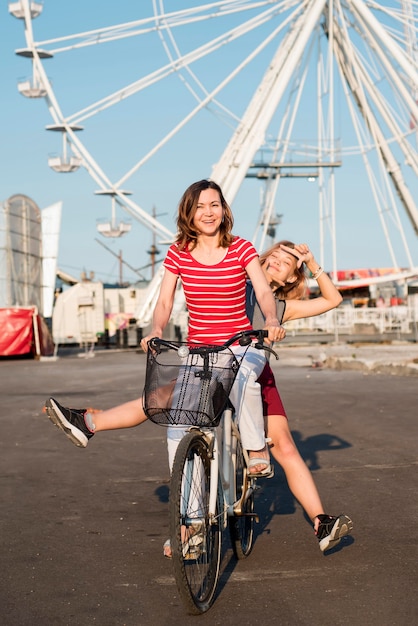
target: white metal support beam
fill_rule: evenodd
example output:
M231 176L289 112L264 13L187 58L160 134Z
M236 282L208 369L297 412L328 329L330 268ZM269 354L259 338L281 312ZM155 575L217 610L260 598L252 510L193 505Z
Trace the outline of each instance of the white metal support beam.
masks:
M375 33L376 41L380 40L391 56L393 57L409 78L412 84L418 85L418 73L413 65L405 53L388 34L387 32L372 13L367 7L365 2L361 0L350 0L350 4L352 8L368 25L371 30Z
M310 36L318 22L326 4L326 0L311 0L306 2L301 15L294 23L276 53L261 83L249 105L242 120L217 164L213 168L211 176L222 188L228 202L232 203L236 195L257 150L264 143L265 133L270 122L305 49Z
M345 39L342 31L336 28L334 37L335 45L335 55L340 67L341 71L344 76L357 103L360 112L368 128L374 139L376 147L379 151L385 164L386 170L392 181L398 195L409 217L414 230L418 235L418 210L414 200L410 191L404 180L400 166L393 154L391 149L366 99L361 78L362 74L359 68L356 55L350 54L351 48L349 41Z

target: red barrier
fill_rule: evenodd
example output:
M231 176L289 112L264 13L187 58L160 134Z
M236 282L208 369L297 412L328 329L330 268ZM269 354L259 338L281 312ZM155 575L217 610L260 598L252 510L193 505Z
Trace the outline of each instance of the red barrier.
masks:
M0 309L0 356L15 356L22 355L45 356L52 356L54 349L54 345L48 328L44 320L37 312L36 307L31 307L17 308L6 308Z

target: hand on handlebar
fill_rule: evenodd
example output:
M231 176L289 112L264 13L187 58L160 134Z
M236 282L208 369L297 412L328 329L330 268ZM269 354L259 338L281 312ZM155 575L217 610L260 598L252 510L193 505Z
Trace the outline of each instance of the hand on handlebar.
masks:
M286 336L286 330L280 325L274 324L265 324L267 325L263 328L268 331L268 336L267 338L269 343L273 343L275 342L282 341Z
M142 339L140 345L144 352L147 352L148 347L148 343L152 338L157 337L161 338L162 337L162 333L158 333L154 332L155 333L152 333L143 338Z

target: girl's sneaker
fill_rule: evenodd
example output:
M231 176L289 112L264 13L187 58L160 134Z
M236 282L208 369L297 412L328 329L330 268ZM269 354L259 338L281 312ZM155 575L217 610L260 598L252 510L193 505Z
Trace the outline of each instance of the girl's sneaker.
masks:
M50 420L58 427L63 430L68 438L78 447L86 447L89 439L93 436L93 432L89 430L85 422L86 409L73 409L64 407L58 403L55 399L49 398L45 405L47 414Z
M341 538L351 533L353 526L352 520L347 515L331 516L323 514L317 516L320 521L316 535L318 539L320 550L324 552L336 546L341 540Z

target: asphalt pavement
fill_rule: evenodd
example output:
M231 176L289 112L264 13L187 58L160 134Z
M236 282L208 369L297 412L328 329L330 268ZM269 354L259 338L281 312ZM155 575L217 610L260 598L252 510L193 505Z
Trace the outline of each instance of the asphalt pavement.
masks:
M255 504L260 517L253 551L248 559L236 563L226 537L223 552L222 575L215 605L201 617L187 616L179 599L170 562L162 556L162 546L168 535L168 504L169 482L164 428L150 424L95 435L85 450L74 447L48 420L41 408L49 394L71 407L107 408L139 396L144 382L145 355L132 351L97 351L92 357L78 351L43 361L0 359L0 447L1 550L0 589L1 622L6 626L91 626L127 626L189 624L253 625L260 622L292 626L332 625L409 626L418 620L417 520L418 516L418 387L415 380L418 355L417 344L402 342L395 345L317 344L279 346L279 360L272 363L296 443L310 468L328 513L352 516L354 532L330 552L322 554L308 520L290 492L281 468L276 465L274 479L261 481Z

